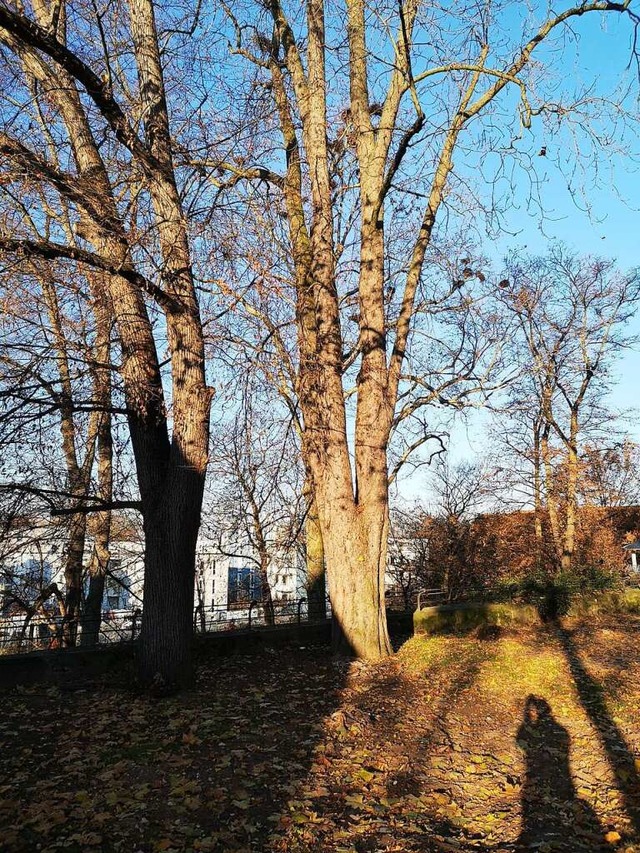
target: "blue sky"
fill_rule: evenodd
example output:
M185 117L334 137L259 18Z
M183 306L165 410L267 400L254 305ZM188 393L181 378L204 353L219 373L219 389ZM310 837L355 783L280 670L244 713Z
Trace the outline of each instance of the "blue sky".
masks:
M561 240L580 253L598 255L616 259L622 271L640 266L640 133L632 124L620 131L618 154L604 153L595 162L596 170L588 170L581 179L576 176L573 195L568 188L566 176L570 170L571 155L568 151L563 164L564 176L554 162L554 156L564 157L563 153L550 149L550 158L536 158L535 164L542 181L542 198L546 215L527 210L528 189L522 176L517 186L512 208L506 213L505 224L512 234L503 233L490 243L488 254L497 263L512 249L525 247L532 254L544 254L550 240ZM638 114L636 67L628 67L631 47L629 25L615 16L606 17L603 24L596 16L586 16L575 29L580 34L576 50L568 49L560 67L562 75L593 84L592 95L609 95L617 88L625 92L625 81L632 89L620 103L630 113ZM450 447L452 459L468 458L486 451L488 441L489 415L483 411L470 414L452 430ZM617 410L640 409L640 349L625 352L617 366L618 380L609 398L610 405ZM429 497L428 472L422 469L404 483L402 490L406 498ZM640 411L624 425L632 437L640 443ZM628 329L640 337L640 311ZM546 144L539 124L532 129L533 137ZM589 210L578 192L574 191L578 187L588 201Z

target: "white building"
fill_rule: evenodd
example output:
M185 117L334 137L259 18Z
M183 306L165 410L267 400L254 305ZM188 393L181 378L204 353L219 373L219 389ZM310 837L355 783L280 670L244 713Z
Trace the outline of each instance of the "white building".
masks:
M34 626L45 623L55 625L60 616L59 601L53 593L48 596L38 615L29 615L28 608L55 584L60 596L65 595L64 562L66 540L64 527L55 520L45 517L18 520L0 541L0 645L24 634L23 628L28 615ZM194 625L197 630L216 630L263 622L262 593L258 557L248 543L228 542L216 543L201 535L197 548L194 599ZM132 525L118 524L110 546L111 557L107 572L103 602L101 636L115 640L140 623L138 611L143 610L144 588L144 547L141 535ZM277 622L305 613L305 569L303 557L296 548L284 552L275 546L270 549L273 556L267 573ZM93 544L90 534L86 541L85 566L89 561ZM31 636L38 637L38 630L31 629ZM40 633L51 636L49 629Z

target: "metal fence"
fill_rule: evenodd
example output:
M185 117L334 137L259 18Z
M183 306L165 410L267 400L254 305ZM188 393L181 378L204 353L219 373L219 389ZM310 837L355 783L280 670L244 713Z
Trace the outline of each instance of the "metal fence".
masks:
M444 603L447 599L447 593L444 589L438 588L413 588L409 590L401 590L395 589L386 593L385 600L387 610L411 612L422 607Z
M117 643L131 643L139 637L142 623L142 609L105 611L99 621L92 622L85 619L67 620L60 616L51 614L38 614L32 617L21 614L0 617L0 655L81 647L100 646ZM294 600L275 601L272 608L266 610L261 601L250 601L232 608L223 606L195 607L193 618L194 632L200 634L252 629L271 625L298 624L308 621L307 598L299 598ZM325 614L329 618L331 610L328 600Z
M34 651L55 650L81 646L91 646L131 642L139 636L141 621L141 611L119 611L104 613L99 620L76 619L69 620L57 615L45 615L37 614L34 618L20 614L8 616L0 616L0 655L26 653Z
M76 647L91 647L134 642L139 636L142 623L142 609L104 611L99 621L91 622L82 617L71 621L54 614L37 614L33 617L22 614L0 616L0 655L26 653L34 651L66 649ZM195 608L193 616L194 632L199 635L221 632L228 632L289 624L299 624L309 621L307 598L302 597L297 599L274 601L270 612L261 601L250 601L230 607L224 605ZM398 591L388 593L384 599L388 610L410 612L420 607L442 602L446 597L442 589L411 590L411 595ZM327 597L326 606L326 619L331 617L331 604Z

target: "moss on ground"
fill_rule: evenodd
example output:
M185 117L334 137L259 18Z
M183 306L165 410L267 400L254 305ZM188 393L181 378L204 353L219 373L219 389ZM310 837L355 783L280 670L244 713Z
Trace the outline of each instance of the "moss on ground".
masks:
M440 605L421 609L414 614L414 630L416 634L432 634L453 631L470 631L481 627L492 626L504 628L536 625L539 621L537 609L532 605L521 605L502 603L477 603L479 604L449 605Z

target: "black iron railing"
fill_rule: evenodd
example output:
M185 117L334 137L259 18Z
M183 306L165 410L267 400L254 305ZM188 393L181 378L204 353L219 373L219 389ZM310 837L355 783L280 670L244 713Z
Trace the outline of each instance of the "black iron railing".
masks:
M19 614L0 616L0 654L15 654L46 650L54 650L134 642L139 636L142 623L142 609L105 611L99 620L91 621L81 617L72 621L56 615L42 615L30 616ZM248 601L245 606L236 604L232 610L223 605L206 607L198 606L194 609L194 633L202 634L252 629L271 625L300 624L307 621L307 598L301 597L297 599L274 601L271 608L266 608L261 601ZM327 617L330 613L330 604L327 602Z

